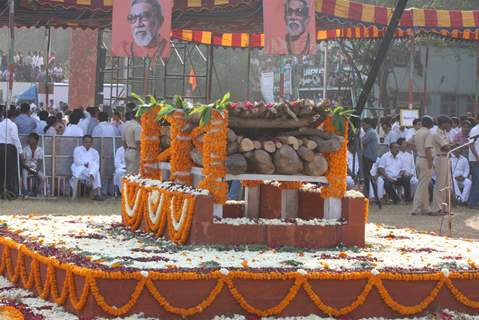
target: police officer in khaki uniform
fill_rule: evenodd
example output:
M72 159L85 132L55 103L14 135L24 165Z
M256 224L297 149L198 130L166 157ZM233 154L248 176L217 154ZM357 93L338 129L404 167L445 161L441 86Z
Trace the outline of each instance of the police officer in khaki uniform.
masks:
M127 122L125 123L122 135L122 139L125 150L125 156L126 174L137 174L139 170L140 139L141 131L141 127L137 120L133 111L130 111L126 116Z
M448 137L448 133L452 125L451 119L447 116L439 116L437 120L438 130L432 135L434 154L435 152L435 158L434 165L436 173L436 182L434 188L432 211L431 215L441 215L446 214L447 210L442 204L447 203L447 197L448 191L446 188L450 185L451 177L451 173L448 169L448 164L447 153L451 147L451 142Z
M408 142L415 146L417 154L416 164L418 183L413 202L412 215L425 215L431 213L430 207L429 186L432 178L433 168L433 142L430 130L434 126L433 119L429 116L424 116L421 121L422 126L413 136Z

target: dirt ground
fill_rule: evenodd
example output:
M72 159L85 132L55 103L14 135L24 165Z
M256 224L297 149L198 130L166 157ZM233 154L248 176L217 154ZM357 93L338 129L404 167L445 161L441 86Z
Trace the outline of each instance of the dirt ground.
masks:
M103 202L97 202L86 199L82 199L74 201L67 199L62 198L54 200L22 200L8 201L0 200L0 214L28 214L81 215L96 214L101 215L120 214L120 200L110 199ZM407 227L439 233L441 225L442 217L420 216L414 216L410 215L411 206L401 205L385 205L380 211L376 205L372 204L370 209L369 220L371 222L385 224L400 227ZM479 239L479 209L472 210L461 206L453 208L454 215L452 219L452 236L464 238ZM447 230L447 219L445 217L443 227L443 235Z

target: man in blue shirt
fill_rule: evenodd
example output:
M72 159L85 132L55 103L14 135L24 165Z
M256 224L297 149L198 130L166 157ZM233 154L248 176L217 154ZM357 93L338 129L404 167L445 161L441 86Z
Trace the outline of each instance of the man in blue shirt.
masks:
M371 179L370 171L378 156L378 148L379 138L377 133L375 129L376 121L373 119L363 119L362 126L365 132L364 138L363 136L361 140L363 149L362 162L363 171L364 179L364 188L363 192L366 197L368 197L370 193L369 187Z
M30 116L30 105L27 103L22 103L20 107L20 112L22 113L16 117L15 122L18 128L18 133L20 134L24 134L28 135L33 132L36 129L37 125L36 121Z

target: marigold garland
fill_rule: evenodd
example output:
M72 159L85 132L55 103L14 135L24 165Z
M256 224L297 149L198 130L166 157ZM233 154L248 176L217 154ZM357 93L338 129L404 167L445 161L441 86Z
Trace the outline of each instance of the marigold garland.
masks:
M182 132L182 130L186 124L185 113L183 110L176 109L173 114L167 117L167 121L171 124L171 158L170 162L171 166L171 175L170 180L179 183L188 185L192 185L191 169L193 165L190 157L190 153L192 146L191 135L190 133Z
M141 145L140 166L140 172L143 177L154 179L161 179L161 171L148 165L157 163L157 158L161 151L160 139L161 127L156 119L156 117L162 106L159 105L151 108L148 112L143 113L141 117L141 137L140 141Z
M256 180L242 180L241 183L242 186L245 187L252 188L260 186L263 182L264 181Z
M0 306L0 317L1 319L10 320L24 320L25 318L21 310L18 309L13 306Z
M452 272L446 277L442 272L406 274L394 273L350 272L335 273L331 272L266 272L232 271L225 273L219 271L205 272L168 272L150 271L145 277L144 272L105 271L81 267L68 263L62 263L54 258L44 256L8 238L0 237L2 249L0 272L12 282L30 290L35 290L40 297L51 300L60 305L69 302L75 310L82 311L91 295L95 303L111 316L123 316L136 305L145 288L163 308L170 313L183 317L199 314L213 303L226 285L230 293L245 311L258 316L279 315L294 299L301 287L320 312L337 317L349 314L365 302L374 286L385 303L393 310L403 315L417 314L423 312L437 297L439 292L445 285L458 302L466 306L479 310L479 302L468 298L454 286L453 280L479 280L479 272ZM216 280L216 285L202 302L195 306L189 308L173 307L158 291L153 281L196 281ZM234 285L234 279L261 281L294 281L287 294L276 306L263 310L252 306ZM332 307L322 302L311 286L309 280L336 280L340 281L357 280L366 280L367 282L363 290L350 305L339 308ZM391 296L384 285L382 280L405 281L437 281L436 285L426 297L414 306L406 306L399 303ZM129 299L123 306L117 307L109 305L97 286L97 280L136 280L137 284ZM80 296L76 294L75 276L85 279ZM61 293L58 293L57 274L61 274L60 269L65 273ZM40 265L47 266L47 271L43 281L40 272ZM16 250L14 267L12 262L11 250ZM26 266L26 257L30 262L29 275Z
M324 155L328 163L328 170L326 174L326 177L328 181L328 185L322 188L321 195L323 199L330 198L343 198L347 188L346 180L347 174L347 152L348 130L348 122L344 120L344 141L341 147L337 152L325 153ZM324 122L323 128L326 133L337 134L337 131L333 124L332 117L328 117Z
M289 190L293 189L296 190L301 188L303 184L302 182L294 181L282 181L284 182L279 182L279 188L283 190Z
M122 219L124 224L128 226L133 230L139 229L142 224L142 220L146 222L146 228L148 232L154 232L158 238L164 235L165 226L168 225L168 236L170 240L178 244L185 244L188 239L195 207L195 197L190 194L166 190L156 187L145 186L127 179L123 179L122 208ZM139 201L139 204L135 207L135 201ZM155 222L152 218L154 212ZM180 225L176 229L175 225ZM154 196L159 194L160 196Z
M364 214L365 224L369 223L368 222L369 210L369 202L368 198L365 197L364 200Z
M204 136L203 147L203 173L204 179L199 183L198 187L208 190L214 199L214 204L225 204L227 200L228 184L223 180L226 175L226 167L225 163L227 155L228 112L224 110L224 115L213 109L211 113L211 118L205 129L206 132Z

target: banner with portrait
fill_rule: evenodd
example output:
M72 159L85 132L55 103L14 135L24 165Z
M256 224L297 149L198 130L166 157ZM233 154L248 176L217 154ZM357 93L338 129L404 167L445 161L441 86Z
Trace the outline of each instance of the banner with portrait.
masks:
M123 57L154 57L159 56L163 58L167 58L170 50L170 41L173 0L113 0L113 7L112 38L112 55Z
M268 54L275 55L310 55L315 53L316 47L315 0L263 0L264 39L265 49Z

